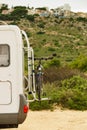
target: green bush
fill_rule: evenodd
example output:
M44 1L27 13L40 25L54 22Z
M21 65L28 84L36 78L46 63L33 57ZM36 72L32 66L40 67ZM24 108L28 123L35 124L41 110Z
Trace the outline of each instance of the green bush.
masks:
M42 10L46 11L47 10L46 7L40 7L35 9Z
M37 32L37 34L45 34L45 32L44 31L41 31Z
M45 63L44 64L44 68L46 69L52 67L60 67L61 64L59 59L57 58L55 58Z
M63 106L66 107L71 108L69 109L74 109L83 110L87 109L87 93L86 95L87 91L87 80L79 76L75 76L71 78L63 81L62 84L62 88L65 89L64 96L63 94L61 99L62 100L60 100Z
M82 71L87 71L87 57L84 55L80 55L76 60L72 62L70 66L73 68L76 68Z
M79 17L78 16L77 21L82 22L87 22L87 18Z
M34 15L27 15L26 17L29 21L34 22L35 18Z
M48 51L52 51L51 52L56 50L56 49L52 47L48 47Z
M55 103L62 106L64 108L66 108L78 110L87 110L87 80L79 76L73 76L72 78L61 81L59 84L59 81L57 85L57 83L50 83L52 84L46 83L48 84L44 85L44 90L47 94L48 98L49 96L51 100L51 104L54 104Z
M60 61L56 58L54 58L51 62L50 60L49 66L54 66L59 67L60 65Z
M46 109L44 110L52 109L52 105L48 102L50 101L46 101L38 102L40 101L36 101L31 103L30 104L30 109L34 111L35 110L43 110Z
M45 23L43 22L42 22L37 25L37 26L41 28L44 28L45 27Z
M9 20L13 20L15 18L13 17L9 14L0 14L0 19L4 21Z
M14 6L14 11L11 12L11 16L12 16L15 18L13 19L17 18L15 19L22 18L26 17L28 11L27 10L25 6L16 6L15 8Z

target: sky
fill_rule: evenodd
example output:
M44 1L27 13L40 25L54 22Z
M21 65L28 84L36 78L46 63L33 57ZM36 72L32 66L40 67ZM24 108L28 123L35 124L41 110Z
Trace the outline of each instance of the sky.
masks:
M3 4L8 4L9 7L21 5L22 6L27 6L36 8L39 7L49 7L51 9L56 8L65 4L69 4L71 6L71 10L75 12L87 12L87 0L0 0L0 4L5 3Z

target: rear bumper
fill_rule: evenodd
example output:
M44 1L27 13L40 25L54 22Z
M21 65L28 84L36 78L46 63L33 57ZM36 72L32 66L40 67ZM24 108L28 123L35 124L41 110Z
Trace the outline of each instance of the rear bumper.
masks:
M23 123L26 118L27 114L28 113L24 113L23 110L24 105L28 105L27 104L25 97L22 95L20 95L20 103L19 112L17 113L11 113L7 114L9 113L3 114L5 113L1 114L0 115L0 125L8 125L6 124L10 125L14 125Z

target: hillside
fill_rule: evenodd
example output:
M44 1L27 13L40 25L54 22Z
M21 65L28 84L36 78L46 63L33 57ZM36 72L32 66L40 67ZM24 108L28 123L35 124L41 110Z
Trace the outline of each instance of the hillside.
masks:
M27 33L29 37L31 45L32 45L35 51L35 55L38 56L47 56L52 54L53 53L57 53L58 57L61 61L62 62L69 62L75 59L78 55L82 54L86 55L87 53L86 48L87 50L87 18L78 17L64 18L59 18L51 17L45 18L37 16L36 15L33 22L25 19L21 19L20 21L15 21L15 25L16 23L20 28L25 30Z

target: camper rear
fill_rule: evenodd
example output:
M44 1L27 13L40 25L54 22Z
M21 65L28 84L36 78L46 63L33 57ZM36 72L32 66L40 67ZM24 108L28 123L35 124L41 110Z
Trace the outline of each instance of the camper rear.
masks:
M23 84L24 78L24 69L23 48L23 43L21 31L17 26L13 25L1 25L0 28L0 126L7 127L16 127L25 120L26 116L27 116L28 106L27 102L24 95L24 88L23 90L24 82Z

